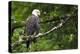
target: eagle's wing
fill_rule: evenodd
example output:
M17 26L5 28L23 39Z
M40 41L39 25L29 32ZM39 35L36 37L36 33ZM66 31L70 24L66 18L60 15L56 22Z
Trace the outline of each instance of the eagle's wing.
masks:
M33 16L28 17L26 21L26 26L25 24L27 35L33 35L35 31L37 35L38 31L39 33L39 18L37 16L31 15Z

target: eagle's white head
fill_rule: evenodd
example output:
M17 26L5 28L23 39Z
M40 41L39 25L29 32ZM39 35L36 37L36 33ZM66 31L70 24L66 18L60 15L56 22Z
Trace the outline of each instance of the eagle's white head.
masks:
M40 16L40 11L38 9L34 9L32 12L32 14L36 16Z

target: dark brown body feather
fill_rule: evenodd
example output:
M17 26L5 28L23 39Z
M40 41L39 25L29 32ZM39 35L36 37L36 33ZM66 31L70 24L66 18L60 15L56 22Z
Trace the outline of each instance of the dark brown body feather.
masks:
M25 32L27 35L28 36L33 36L34 34L34 32L36 36L39 32L39 18L37 16L33 15L29 17L28 17L26 21L25 28ZM26 44L27 44L27 48L28 48L31 41L30 37L29 39Z

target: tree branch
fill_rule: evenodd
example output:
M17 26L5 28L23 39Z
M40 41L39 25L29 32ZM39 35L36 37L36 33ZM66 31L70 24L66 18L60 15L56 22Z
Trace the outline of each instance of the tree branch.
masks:
M42 37L40 36L46 35L55 30L63 26L63 24L71 17L67 17L66 20L61 19L60 21L62 22L60 23L56 26L54 27L50 30L44 33L39 33L39 34L35 36L31 36L32 41L34 38ZM16 42L12 44L12 48L14 45L16 46L26 41L26 39L27 41L30 36L21 36L19 39L19 41L16 41ZM25 39L25 40L22 39L26 38Z

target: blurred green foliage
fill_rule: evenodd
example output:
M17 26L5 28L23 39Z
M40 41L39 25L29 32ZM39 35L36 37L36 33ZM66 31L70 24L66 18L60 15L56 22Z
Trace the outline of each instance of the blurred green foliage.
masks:
M78 23L77 24L78 19L77 16L73 17L70 18L72 19L70 19L66 22L64 26L52 32L47 35L44 36L40 38L41 37L37 38L37 39L36 43L32 43L32 47L31 47L30 51L43 51L56 50L63 49L61 50L66 49L77 49L78 47L78 35L77 37L78 29L77 25ZM11 4L11 22L16 22L14 21L19 22L24 21L26 20L28 16L30 16L33 9L39 9L41 12L40 21L44 21L43 22L47 20L54 19L54 16L62 16L66 14L70 14L71 16L77 15L77 11L76 9L78 8L77 5L70 5L60 4L56 4L40 3L36 3L26 2L22 2L12 1ZM45 32L49 30L56 25L58 24L56 22L57 20L54 21L48 22L40 24L40 32ZM13 33L12 39L11 37L12 43L14 43L16 41L18 41L20 35L19 32L24 31L23 28L16 28ZM27 50L25 44L20 44L19 46L14 48L12 51L13 52L26 52ZM48 17L49 16L51 17Z

